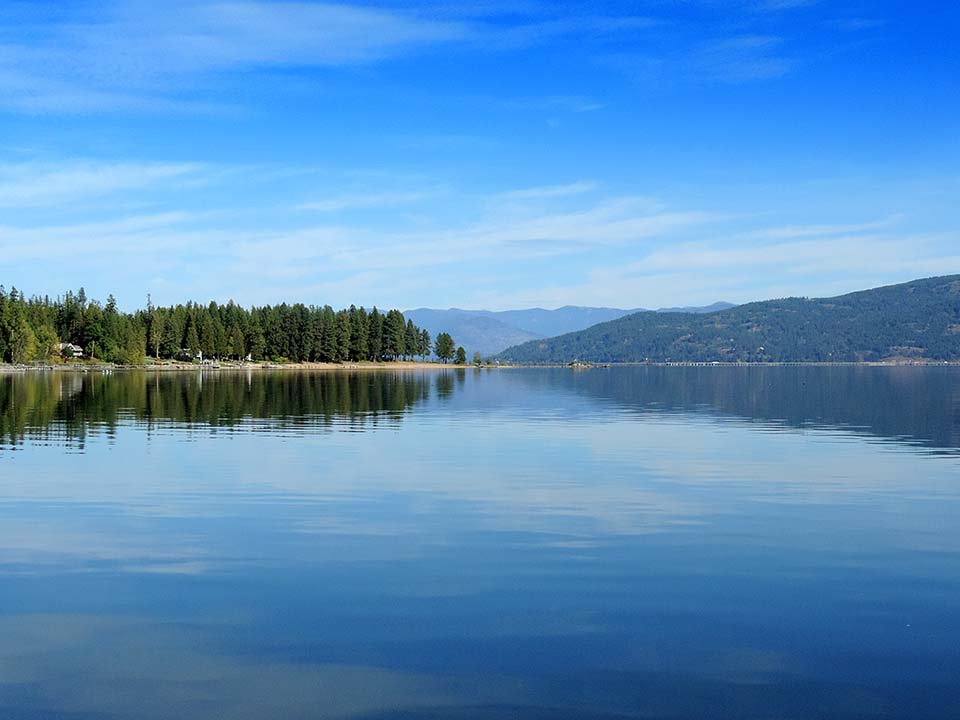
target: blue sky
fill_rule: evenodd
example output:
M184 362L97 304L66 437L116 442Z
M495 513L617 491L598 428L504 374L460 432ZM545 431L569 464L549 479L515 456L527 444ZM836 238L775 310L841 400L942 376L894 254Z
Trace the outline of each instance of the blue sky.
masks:
M502 309L570 304L645 307L835 293L960 270L960 4L944 1L816 0L718 0L382 2L164 1L115 0L42 2L3 0L0 11L0 283L51 296L82 284L95 297L114 292L123 307L142 306L149 291L157 302L224 300Z

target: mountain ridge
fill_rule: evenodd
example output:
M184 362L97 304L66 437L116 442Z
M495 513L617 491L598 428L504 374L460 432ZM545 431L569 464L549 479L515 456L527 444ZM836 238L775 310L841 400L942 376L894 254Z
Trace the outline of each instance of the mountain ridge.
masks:
M785 298L754 302L706 314L640 312L557 337L531 341L505 350L500 356L504 360L535 363L580 361L603 362L857 362L899 359L960 360L960 274L921 279L825 298Z
M535 308L502 311L470 310L456 307L440 309L422 307L404 311L404 316L410 318L418 325L427 329L434 337L441 332L450 333L458 345L462 345L470 356L475 351L485 356L496 354L508 348L526 341L551 337L582 330L599 323L620 318L642 310L572 305L566 305L555 309ZM685 310L691 312L709 312L718 305L732 306L728 303L715 303L705 308L691 307Z

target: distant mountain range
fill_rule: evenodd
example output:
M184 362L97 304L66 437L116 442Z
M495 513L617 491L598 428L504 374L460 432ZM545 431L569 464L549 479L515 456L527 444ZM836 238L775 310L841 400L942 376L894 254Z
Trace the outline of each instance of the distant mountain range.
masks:
M689 306L677 307L661 308L655 311L661 313L676 312L700 314L705 314L737 307L732 303L720 301L706 306Z
M524 330L501 320L480 313L457 309L439 310L422 308L404 312L404 317L413 321L415 325L427 329L434 339L440 332L448 332L454 339L455 343L464 347L469 357L475 352L480 352L484 356L493 355L508 347L544 336Z
M458 345L462 345L470 356L476 351L485 356L496 354L510 347L530 341L582 330L596 324L621 318L641 310L598 307L565 306L554 310L538 308L502 311L451 309L446 310L423 308L405 311L403 315L420 327L427 329L433 337L442 332L450 333ZM684 312L710 312L734 306L729 303L719 302L709 306L683 308Z
M619 362L805 361L810 362L847 361L871 361L895 359L960 360L960 274L926 279L823 299L792 298L755 302L706 314L642 311L554 338L533 340L503 351L501 358L521 362L546 363L574 361Z

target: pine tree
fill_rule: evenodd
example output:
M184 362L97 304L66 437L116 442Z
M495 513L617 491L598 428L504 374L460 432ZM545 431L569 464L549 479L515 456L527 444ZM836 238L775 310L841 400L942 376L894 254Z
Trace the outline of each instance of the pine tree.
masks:
M159 359L160 353L160 346L164 336L165 328L165 316L155 308L151 308L149 312L148 341L150 348L154 350L155 358Z
M410 358L418 354L420 343L420 333L418 329L411 320L407 320L404 339L405 351L406 355Z
M444 363L454 358L455 350L454 342L450 334L446 333L439 333L437 337L434 349L436 355Z
M228 341L229 355L236 357L238 360L242 360L246 354L245 347L245 341L243 333L239 326L235 325L230 329L228 336Z
M431 353L431 337L429 332L425 329L421 331L419 347L419 354L424 361Z
M350 318L350 347L349 351L350 359L355 361L366 360L368 356L368 348L369 318L364 308L357 308L351 304L349 312Z
M369 358L374 361L378 361L382 359L383 347L383 335L384 319L382 314L374 306L369 315L368 328L368 350Z
M330 363L338 361L337 342L337 329L336 316L332 308L328 305L323 308L321 323L321 361Z
M196 324L193 314L187 314L186 326L181 347L187 350L192 356L202 349L201 346Z
M259 360L265 358L265 341L264 336L260 322L256 316L252 316L247 324L245 335L245 343L247 351L253 358Z
M165 317L161 345L161 353L166 357L174 358L178 356L179 352L182 347L183 332L182 315L182 306L170 311Z
M406 329L403 315L397 309L388 311L384 323L384 355L393 359L397 359L404 355L405 349L405 341Z
M336 315L335 331L336 343L336 352L334 360L338 362L345 360L349 358L349 352L351 333L351 326L349 312L348 310L341 310Z
M84 316L84 324L82 330L82 339L81 344L88 356L99 358L104 358L106 354L107 342L107 333L103 310L98 303L91 303L86 309Z

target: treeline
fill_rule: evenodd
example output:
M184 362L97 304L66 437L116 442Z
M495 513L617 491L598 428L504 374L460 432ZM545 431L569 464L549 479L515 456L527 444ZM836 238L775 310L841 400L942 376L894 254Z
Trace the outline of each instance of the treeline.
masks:
M199 355L211 359L244 359L307 362L388 361L435 355L445 362L459 356L452 338L443 332L432 345L430 334L405 318L399 310L382 311L353 306L337 311L328 305L320 307L301 304L284 304L246 309L234 303L205 305L192 303L157 308L148 300L147 307L131 313L121 312L112 294L105 304L87 298L83 289L55 298L28 297L14 288L8 292L0 285L0 361L16 363L47 361L61 354L57 347L65 342L80 347L83 355L107 362L136 365L143 364L148 356L159 359L193 359Z

